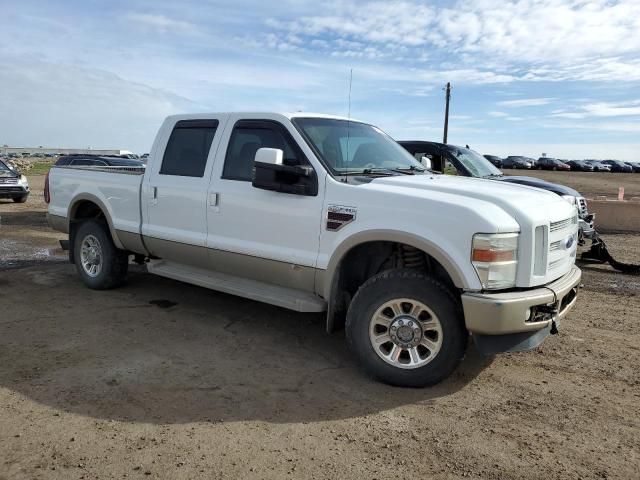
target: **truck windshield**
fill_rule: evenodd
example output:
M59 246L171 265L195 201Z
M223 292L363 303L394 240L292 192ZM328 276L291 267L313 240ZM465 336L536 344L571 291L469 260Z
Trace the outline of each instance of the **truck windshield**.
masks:
M390 137L374 126L354 121L320 118L294 118L293 122L313 150L318 154L325 165L335 176L349 173L362 174L401 174L405 172L424 172L424 167L410 154Z
M452 146L448 146L449 151L462 165L472 177L485 177L502 176L502 172L480 154L470 149Z

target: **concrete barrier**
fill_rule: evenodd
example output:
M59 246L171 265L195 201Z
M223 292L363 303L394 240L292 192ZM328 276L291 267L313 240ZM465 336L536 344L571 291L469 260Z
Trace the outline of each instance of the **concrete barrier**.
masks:
M590 212L596 214L595 222L596 230L600 232L623 232L640 233L640 201L635 200L638 197L633 197L631 201L606 200L606 197L596 197L596 199L588 200L588 208Z

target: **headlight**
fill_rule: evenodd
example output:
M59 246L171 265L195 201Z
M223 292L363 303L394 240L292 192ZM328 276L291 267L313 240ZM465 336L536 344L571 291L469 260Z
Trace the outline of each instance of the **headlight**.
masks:
M484 289L501 289L513 287L515 286L517 268L517 259L518 233L510 233L506 234L476 234L473 238L471 258L474 267L479 277L481 283Z
M22 175L19 177L18 184L23 186L27 188L28 188L28 182L27 178L23 175Z
M562 198L568 202L573 205L576 205L577 203L576 197L571 195L563 195Z

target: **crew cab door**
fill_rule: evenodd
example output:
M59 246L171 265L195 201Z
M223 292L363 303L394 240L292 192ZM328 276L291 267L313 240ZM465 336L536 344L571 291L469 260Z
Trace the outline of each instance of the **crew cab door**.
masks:
M207 234L207 192L216 152L221 137L223 118L217 117L208 117L179 121L164 131L165 138L160 139L150 166L150 171L147 171L142 193L142 208L146 215L143 219L142 233L147 247L150 253L161 258L196 265L200 265L207 260L206 240Z
M216 270L265 282L313 292L316 261L318 253L325 177L325 171L313 165L305 151L310 152L299 135L292 127L290 131L282 122L267 118L249 118L235 115L229 118L227 126L220 150L211 181L207 219L208 227L207 244L209 248L211 265ZM263 190L252 186L254 157L258 149L263 147L283 149L285 164L313 166L313 179L319 183L315 196Z

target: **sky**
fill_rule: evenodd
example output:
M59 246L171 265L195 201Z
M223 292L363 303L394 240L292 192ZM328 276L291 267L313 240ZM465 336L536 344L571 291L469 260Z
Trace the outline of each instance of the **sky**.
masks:
M229 111L304 111L346 115L349 110L349 75L352 68L351 117L375 124L399 140L442 140L445 83L453 84L448 143L468 145L483 153L501 155L556 156L562 158L617 158L640 161L640 0L585 0L333 1L185 0L168 2L161 0L0 0L3 22L0 38L0 145L127 149L147 153L164 116L175 113Z

